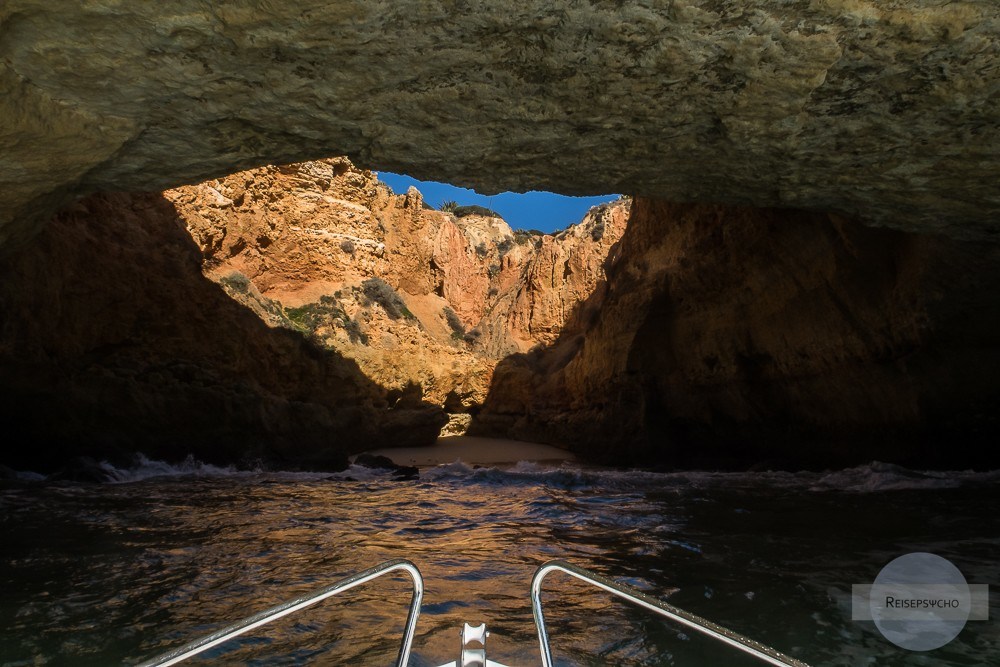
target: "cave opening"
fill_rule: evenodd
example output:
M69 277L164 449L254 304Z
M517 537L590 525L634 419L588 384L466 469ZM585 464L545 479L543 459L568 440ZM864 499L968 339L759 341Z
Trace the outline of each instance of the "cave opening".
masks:
M3 301L19 323L6 329L7 416L39 447L24 449L10 463L48 472L72 452L122 462L135 450L155 459L181 460L188 456L214 463L261 460L274 466L339 467L347 455L388 446L427 445L440 435L463 435L481 409L500 360L552 344L582 304L604 285L607 258L625 231L631 199L614 195L578 199L541 192L484 196L469 190L365 170L342 157L261 167L158 193L94 195L56 216L35 245L9 266ZM67 293L83 295L76 308L39 309L38 303L57 301ZM505 210L522 210L518 229L490 207ZM560 215L532 219L522 213L531 208ZM48 404L60 405L60 419L44 419ZM432 206L422 189L448 201ZM92 312L115 313L94 325ZM62 379L48 384L37 379L52 374ZM63 272L45 274L48 265L63 266Z
M441 182L423 180L404 174L376 171L378 178L398 193L405 193L409 187L416 187L422 194L428 206L450 209L458 213L477 211L481 213L491 212L502 218L516 231L535 231L552 234L581 221L591 208L620 199L622 195L612 194L585 196L574 196L539 190L520 192L507 191L490 195L482 194L472 189Z

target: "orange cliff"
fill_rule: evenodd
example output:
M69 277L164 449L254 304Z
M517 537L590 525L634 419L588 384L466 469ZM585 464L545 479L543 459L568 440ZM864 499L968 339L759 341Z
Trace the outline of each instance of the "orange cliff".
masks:
M554 235L513 231L505 221L482 210L459 216L427 207L416 188L397 196L370 171L356 169L345 157L278 167L265 167L166 192L203 254L205 273L273 324L298 328L318 342L357 362L368 378L395 393L407 391L453 412L475 412L485 397L496 362L507 355L552 342L580 304L604 284L604 261L626 228L629 200L594 208L580 223ZM263 303L272 303L270 317Z

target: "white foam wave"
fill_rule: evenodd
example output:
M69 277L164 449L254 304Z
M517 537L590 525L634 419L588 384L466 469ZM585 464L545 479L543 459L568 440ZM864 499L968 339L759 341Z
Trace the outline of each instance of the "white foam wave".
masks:
M967 471L920 471L908 469L901 466L876 461L863 466L821 474L812 488L823 490L837 490L859 492L947 489L960 487L965 485L986 484L1000 482L1000 470L983 472Z
M330 473L323 473L322 477L326 479L340 481L352 481L363 482L390 479L394 475L394 471L390 469L365 467L367 466L352 464L345 470L340 472Z
M637 491L724 488L751 491L756 488L862 493L946 489L1000 483L1000 471L920 471L876 461L849 469L820 472L792 472L772 471L750 472L722 472L706 471L662 472L586 467L569 463L551 464L523 461L511 466L476 466L458 461L422 469L419 477L423 482L475 484L491 486L515 486L538 485L566 489L603 487ZM133 466L121 468L106 461L97 464L109 483L131 483L149 479L186 477L207 478L265 476L290 481L345 481L372 482L392 479L393 471L353 465L341 472L310 472L266 471L259 467L250 470L204 463L190 456L178 464L173 464L138 455ZM27 471L17 473L18 479L33 482L44 480L44 476Z
M106 474L108 483L129 483L154 478L181 477L221 477L248 476L260 473L261 469L251 470L241 470L233 466L217 466L199 461L190 455L178 464L171 464L160 460L150 459L141 454L137 454L133 467L125 468L119 468L106 461L99 462L98 467Z
M616 488L652 489L725 487L733 489L769 488L862 493L959 488L963 486L1000 483L1000 470L983 472L969 471L920 471L876 461L849 469L821 472L796 472L776 471L742 472L689 471L668 473L634 470L583 468L564 463L558 466L524 462L505 468L471 466L460 461L421 470L421 479L440 482L461 481L484 484L507 485L540 484L561 488L608 486Z

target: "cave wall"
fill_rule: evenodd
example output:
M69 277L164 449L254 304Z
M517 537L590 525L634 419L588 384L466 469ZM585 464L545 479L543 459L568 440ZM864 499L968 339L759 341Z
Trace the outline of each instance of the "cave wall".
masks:
M256 166L347 154L358 164L477 188L482 191L546 189L572 194L619 192L678 200L829 210L874 223L974 239L992 236L1000 216L1000 87L996 73L1000 33L1000 5L984 0L874 2L863 0L676 0L670 3L530 0L513 5L477 0L427 2L423 0L294 0L266 4L178 0L168 3L124 3L114 0L62 4L40 0L5 0L0 9L0 248L35 234L57 207L93 191L160 190Z
M13 468L49 472L80 455L127 463L136 451L161 460L177 461L191 454L202 461L334 469L345 466L347 454L378 446L431 444L447 419L440 408L422 404L418 398L389 404L386 390L368 379L353 361L311 343L298 332L272 327L202 275L202 256L174 205L161 194L93 195L55 217L33 244L8 257L0 266L0 423L5 429L0 462Z
M566 330L551 348L506 359L496 370L490 393L472 431L564 445L600 461L657 463L682 467L742 467L754 464L823 466L848 465L877 459L922 466L997 465L1000 352L1000 247L866 227L834 215L788 210L674 204L637 199L619 254L610 260L608 288L586 306L592 315Z

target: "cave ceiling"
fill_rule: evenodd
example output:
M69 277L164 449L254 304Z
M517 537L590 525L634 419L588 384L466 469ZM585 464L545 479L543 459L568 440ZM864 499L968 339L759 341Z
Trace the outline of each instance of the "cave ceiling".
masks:
M0 245L30 237L50 212L89 192L116 190L158 190L260 165L344 154L360 165L473 187L484 192L543 189L572 194L619 192L679 201L703 201L835 211L875 225L975 239L991 238L1000 223L1000 6L991 1L865 0L699 0L598 2L534 0L524 2L287 0L280 2L170 2L5 0L0 15Z

